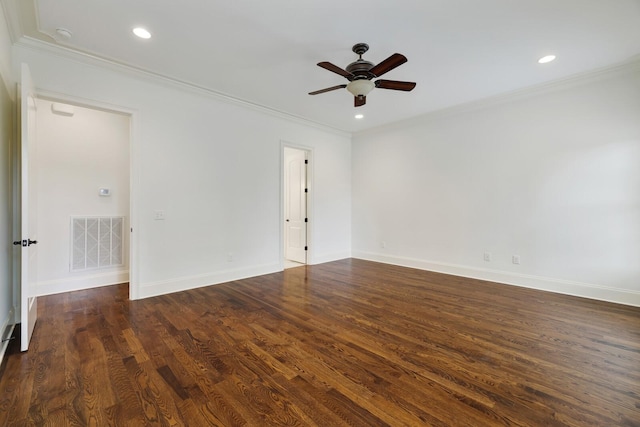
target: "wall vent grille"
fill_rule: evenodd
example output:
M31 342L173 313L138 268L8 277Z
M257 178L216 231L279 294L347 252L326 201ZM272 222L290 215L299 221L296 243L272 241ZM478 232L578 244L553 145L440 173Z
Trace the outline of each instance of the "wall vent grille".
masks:
M123 249L124 217L71 217L71 240L72 241L70 271L78 271L123 266Z

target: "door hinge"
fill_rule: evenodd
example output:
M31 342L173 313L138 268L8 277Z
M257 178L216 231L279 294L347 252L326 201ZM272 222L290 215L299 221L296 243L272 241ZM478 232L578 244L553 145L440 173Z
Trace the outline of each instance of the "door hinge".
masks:
M305 160L305 164L308 164L308 160L306 158Z
M307 193L308 193L308 188L305 188L304 192Z
M306 252L308 250L308 246L305 246L304 249Z
M308 218L305 218L304 222L307 223L308 222Z

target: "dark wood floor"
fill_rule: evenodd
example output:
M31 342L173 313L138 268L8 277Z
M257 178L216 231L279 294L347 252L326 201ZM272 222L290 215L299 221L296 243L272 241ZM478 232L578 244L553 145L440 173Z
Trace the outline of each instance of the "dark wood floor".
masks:
M346 260L321 265L295 268L280 273L138 301L128 301L125 285L44 297L39 300L40 316L29 353L19 353L13 343L0 378L0 425L103 426L111 425L328 426L494 426L640 426L640 309L364 261Z

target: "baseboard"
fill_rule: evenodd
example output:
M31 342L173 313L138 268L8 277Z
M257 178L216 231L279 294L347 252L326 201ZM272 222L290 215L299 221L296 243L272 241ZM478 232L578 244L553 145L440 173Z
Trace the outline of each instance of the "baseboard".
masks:
M219 284L282 271L282 266L278 263L270 264L246 268L225 270L201 275L176 278L167 280L143 284L139 287L137 297L140 299L162 295L196 288Z
M341 252L339 253L327 254L319 256L314 256L312 260L308 263L313 265L336 261L344 259L351 258L350 252Z
M530 275L464 266L402 257L396 257L367 252L355 251L351 257L360 259L414 268L476 279L529 288L586 298L633 306L640 307L640 292L629 290L598 285Z
M129 270L118 271L94 274L47 281L39 281L36 286L36 295L41 296L87 289L124 283L129 281Z
M0 330L0 367L2 365L7 348L10 342L9 340L13 333L15 327L14 316L14 312L13 307L7 317L3 322L2 327Z

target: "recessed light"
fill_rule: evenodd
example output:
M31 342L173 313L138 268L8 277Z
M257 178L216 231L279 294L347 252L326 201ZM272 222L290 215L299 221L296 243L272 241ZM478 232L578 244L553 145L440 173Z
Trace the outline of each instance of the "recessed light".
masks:
M144 39L148 39L152 37L151 36L150 32L145 29L141 27L137 27L133 29L133 33L137 36Z
M364 118L364 115L363 114L357 114L354 116L356 119L360 119Z
M539 63L541 64L548 63L556 59L556 56L554 55L548 55L539 59L538 62Z

